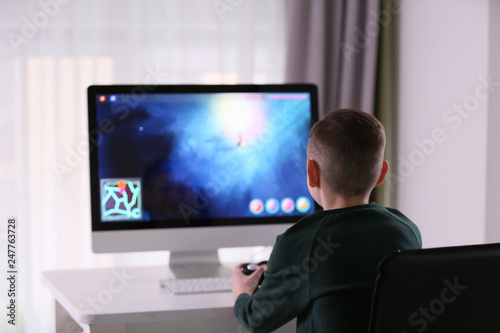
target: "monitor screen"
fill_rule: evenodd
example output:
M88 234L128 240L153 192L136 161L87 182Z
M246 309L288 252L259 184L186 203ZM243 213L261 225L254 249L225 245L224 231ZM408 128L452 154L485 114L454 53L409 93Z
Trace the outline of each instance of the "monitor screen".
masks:
M314 211L317 206L308 191L306 180L306 148L311 125L317 118L317 99L315 86L306 84L279 85L232 85L92 86L88 88L92 223L93 232L128 230L188 230L186 234L200 230L229 227L289 224Z

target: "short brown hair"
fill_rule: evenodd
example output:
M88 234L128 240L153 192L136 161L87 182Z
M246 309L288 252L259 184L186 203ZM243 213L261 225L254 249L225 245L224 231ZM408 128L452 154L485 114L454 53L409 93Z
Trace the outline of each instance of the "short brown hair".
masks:
M373 116L360 110L348 109L339 109L328 113L321 121L314 124L309 135L308 158L314 159L318 164L322 178L336 193L346 196L356 196L369 194L378 180L381 170L386 140L384 126Z

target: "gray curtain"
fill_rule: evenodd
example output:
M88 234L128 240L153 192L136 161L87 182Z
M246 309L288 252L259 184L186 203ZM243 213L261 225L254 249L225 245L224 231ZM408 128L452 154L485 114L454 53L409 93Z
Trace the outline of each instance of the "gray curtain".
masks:
M372 195L373 200L388 206L397 207L397 186L398 182L397 171L397 153L398 149L397 144L397 114L396 110L397 98L397 70L398 66L397 57L397 27L399 20L399 8L394 6L395 0L382 0L381 11L386 17L382 26L379 39L378 64L376 82L375 115L384 125L386 133L387 139L385 158L389 161L390 167L389 173L382 185L376 188Z
M287 43L286 82L308 82L317 84L319 91L319 98L320 118L326 112L338 108L356 108L374 114L375 83L377 63L377 54L380 24L379 19L380 0L287 0Z

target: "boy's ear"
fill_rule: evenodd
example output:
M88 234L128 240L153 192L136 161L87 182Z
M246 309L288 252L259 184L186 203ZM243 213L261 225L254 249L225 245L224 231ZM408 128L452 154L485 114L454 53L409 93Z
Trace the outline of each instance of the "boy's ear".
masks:
M388 161L384 159L383 162L382 168L380 174L380 175L375 185L375 187L379 186L383 182L385 178L388 173L389 169L389 165Z
M313 188L315 187L319 187L320 183L320 178L319 167L316 161L312 159L308 159L307 162L307 175L308 185Z

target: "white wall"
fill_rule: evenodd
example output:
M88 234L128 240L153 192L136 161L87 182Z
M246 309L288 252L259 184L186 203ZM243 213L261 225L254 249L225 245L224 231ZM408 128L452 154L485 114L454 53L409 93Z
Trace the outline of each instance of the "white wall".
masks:
M488 109L492 95L485 82L491 74L489 59L489 11L490 4L488 0L403 0L399 20L399 44L398 49L399 63L397 108L399 113L398 126L398 191L397 198L398 208L413 220L420 228L423 237L424 247L428 247L484 243L486 239L487 169ZM500 86L496 88L496 94L500 95Z

